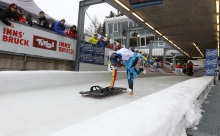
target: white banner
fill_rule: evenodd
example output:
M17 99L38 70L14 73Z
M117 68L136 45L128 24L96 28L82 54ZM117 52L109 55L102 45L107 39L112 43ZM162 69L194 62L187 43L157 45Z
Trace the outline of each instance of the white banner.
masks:
M1 35L0 46L0 50L2 51L6 51L25 54L41 56L46 57L63 59L70 60L75 60L75 54L76 44L77 40L69 38L45 31L36 28L23 25L12 22L15 26L15 28L12 28L7 26L0 21L0 31Z

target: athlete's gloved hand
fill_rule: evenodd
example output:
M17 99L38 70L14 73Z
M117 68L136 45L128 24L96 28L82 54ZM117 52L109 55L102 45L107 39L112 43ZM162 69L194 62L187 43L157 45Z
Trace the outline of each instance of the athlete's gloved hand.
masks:
M153 63L153 61L151 60L147 60L146 62L152 65Z

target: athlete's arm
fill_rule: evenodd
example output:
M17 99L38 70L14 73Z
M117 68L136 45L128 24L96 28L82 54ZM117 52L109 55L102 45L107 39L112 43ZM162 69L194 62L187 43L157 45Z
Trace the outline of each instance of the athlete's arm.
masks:
M140 54L136 55L143 60L146 61L148 60L147 57L144 56Z

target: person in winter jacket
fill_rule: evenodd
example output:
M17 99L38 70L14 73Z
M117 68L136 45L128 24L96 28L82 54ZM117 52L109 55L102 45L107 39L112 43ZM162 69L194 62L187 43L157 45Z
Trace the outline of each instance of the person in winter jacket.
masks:
M20 22L25 23L26 23L26 19L23 14L24 12L24 10L20 7L19 6L17 12L18 10L18 17Z
M190 61L187 65L188 70L189 74L189 76L193 76L193 63Z
M98 43L98 45L103 47L104 45L105 40L104 42L104 36L101 36L100 39L99 38L97 45Z
M66 34L71 37L77 38L77 34L76 25L74 25L69 29L67 30Z
M18 14L16 10L17 10L17 5L15 3L11 3L13 4L10 4L9 8L3 11L0 15L0 19L5 25L10 26L13 28L15 28L13 27L15 26L6 19L10 19L10 21L18 21Z
M96 45L98 42L98 38L97 40L98 35L96 34L93 35L95 36L90 37L88 41L88 42Z
M65 23L65 19L62 19L62 20L55 23L53 27L53 31L57 32L59 34L66 34L66 30L65 32L66 26L64 25Z
M110 48L110 36L107 36L107 40L104 42L104 46L108 48Z
M33 24L33 20L31 15L29 13L26 17L27 24L28 23L31 27Z
M40 11L39 15L40 17L37 23L38 26L46 29L49 29L49 23L45 16L43 11Z

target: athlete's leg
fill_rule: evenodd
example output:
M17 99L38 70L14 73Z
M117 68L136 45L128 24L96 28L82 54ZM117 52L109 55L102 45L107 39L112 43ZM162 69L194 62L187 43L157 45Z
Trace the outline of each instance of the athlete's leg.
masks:
M133 88L134 77L132 72L131 69L127 69L127 76L129 89L131 89L132 91L130 92L133 92Z

